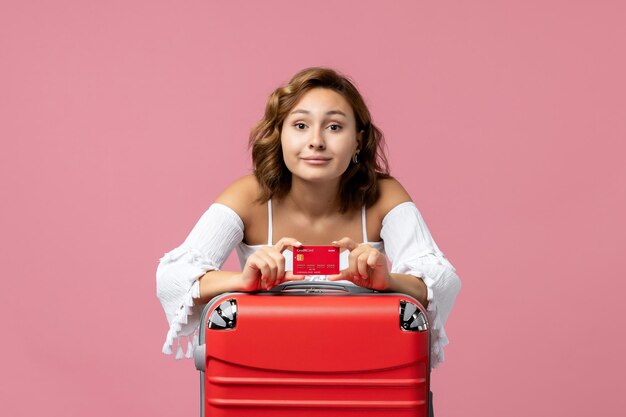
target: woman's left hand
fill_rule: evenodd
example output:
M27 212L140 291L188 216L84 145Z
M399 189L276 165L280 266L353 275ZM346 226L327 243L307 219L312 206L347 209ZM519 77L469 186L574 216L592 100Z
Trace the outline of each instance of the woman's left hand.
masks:
M386 256L374 248L366 244L357 244L351 239L346 237L334 242L333 240L332 245L338 247L350 250L348 268L335 275L330 275L326 278L330 281L345 280L350 281L359 286L375 290L383 291L389 289L391 278L388 268L387 260Z

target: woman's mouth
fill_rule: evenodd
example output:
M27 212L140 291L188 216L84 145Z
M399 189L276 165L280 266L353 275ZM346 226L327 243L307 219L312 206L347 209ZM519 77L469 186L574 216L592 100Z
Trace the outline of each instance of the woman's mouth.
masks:
M313 165L322 165L327 164L330 160L330 158L320 157L305 157L307 158L302 158L303 161L308 164Z

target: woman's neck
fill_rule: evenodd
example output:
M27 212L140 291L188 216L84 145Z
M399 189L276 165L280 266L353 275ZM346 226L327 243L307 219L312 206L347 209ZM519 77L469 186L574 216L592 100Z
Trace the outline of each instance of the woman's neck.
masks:
M296 177L292 178L291 189L285 197L283 203L290 211L295 210L310 219L317 219L330 216L338 213L340 205L340 198L338 194L340 178L338 178L332 183L317 183L301 180Z

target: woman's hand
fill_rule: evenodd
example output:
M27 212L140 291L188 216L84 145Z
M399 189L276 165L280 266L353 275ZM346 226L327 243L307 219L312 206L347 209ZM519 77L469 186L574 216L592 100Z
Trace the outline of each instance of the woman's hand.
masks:
M285 237L281 239L273 246L264 246L249 256L240 276L242 291L249 291L268 290L286 281L304 279L304 275L293 275L291 271L285 273L285 259L281 252L289 246L298 247L303 245L300 242L292 238Z
M328 276L328 281L348 280L362 287L380 291L389 290L391 278L388 268L387 260L386 256L374 248L366 244L357 244L348 237L332 242L333 246L347 249L350 251L348 268L335 275Z

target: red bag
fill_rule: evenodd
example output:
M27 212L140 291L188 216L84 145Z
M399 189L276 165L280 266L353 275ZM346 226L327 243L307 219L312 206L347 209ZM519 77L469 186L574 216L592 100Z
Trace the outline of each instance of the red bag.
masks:
M356 286L325 282L290 282L278 286L272 291L253 293L226 293L214 298L204 309L199 336L200 343L194 352L196 366L201 372L201 416L253 416L258 417L303 416L432 416L432 395L430 391L429 335L427 318L423 308L417 300L404 294L375 292Z

